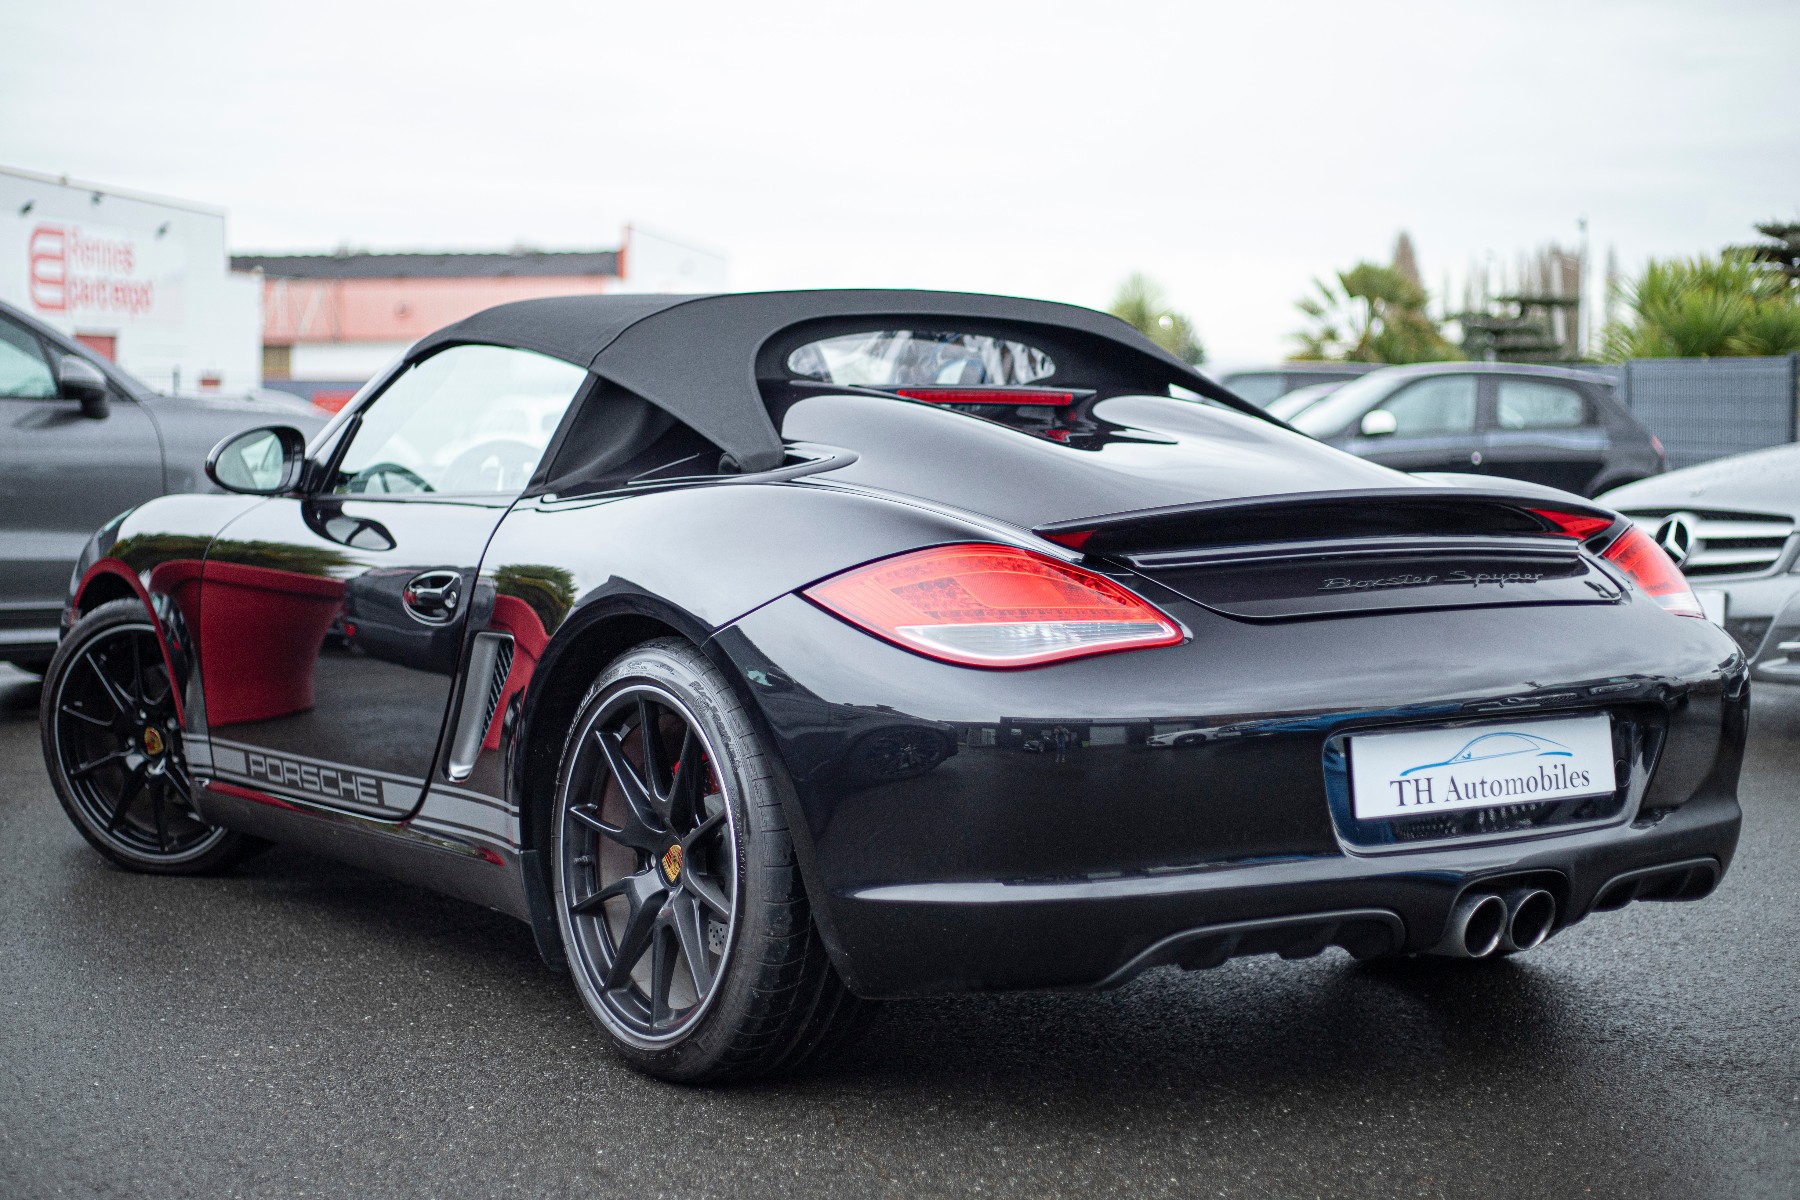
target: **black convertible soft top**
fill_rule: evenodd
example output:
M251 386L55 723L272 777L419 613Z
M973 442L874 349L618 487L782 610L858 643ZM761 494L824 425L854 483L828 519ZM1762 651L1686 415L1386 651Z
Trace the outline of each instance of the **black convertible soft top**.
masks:
M447 345L477 343L533 350L581 366L674 416L729 454L746 471L770 469L784 461L783 445L763 399L758 379L781 377L787 351L807 341L849 332L906 329L992 334L1024 341L1048 352L1057 368L1046 382L1061 386L1130 386L1163 389L1172 383L1257 416L1261 411L1198 373L1117 318L1084 308L1052 302L963 293L899 290L815 290L707 295L589 295L525 300L492 307L423 338L408 355L415 360Z

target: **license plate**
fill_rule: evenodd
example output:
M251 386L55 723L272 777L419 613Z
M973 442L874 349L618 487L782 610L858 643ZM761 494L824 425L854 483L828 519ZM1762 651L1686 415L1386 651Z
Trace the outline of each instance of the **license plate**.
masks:
M1694 593L1707 619L1720 626L1724 626L1727 616L1727 592L1720 590L1696 589Z
M1596 715L1438 729L1362 734L1349 737L1352 808L1357 820L1379 820L1429 813L1607 794L1616 789L1610 716Z

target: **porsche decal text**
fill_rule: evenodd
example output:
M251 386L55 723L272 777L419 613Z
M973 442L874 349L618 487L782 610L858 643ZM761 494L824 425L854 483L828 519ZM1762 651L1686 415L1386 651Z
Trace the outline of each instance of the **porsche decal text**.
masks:
M250 777L280 787L302 791L330 800L348 800L370 805L379 805L382 801L381 785L378 779L344 769L294 761L256 752L248 752L246 771Z

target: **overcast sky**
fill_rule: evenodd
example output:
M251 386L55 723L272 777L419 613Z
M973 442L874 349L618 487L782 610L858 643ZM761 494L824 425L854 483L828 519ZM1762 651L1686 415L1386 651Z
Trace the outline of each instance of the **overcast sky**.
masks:
M1309 278L1368 256L1386 260L1398 230L1411 232L1428 286L1487 253L1504 260L1554 238L1574 246L1585 214L1597 263L1612 244L1626 263L1745 240L1755 220L1800 215L1800 2L1764 2L1104 3L620 3L513 0L478 5L0 0L0 163L224 206L236 250L575 248L612 247L629 219L727 253L735 288L883 285L987 290L1104 306L1122 277L1140 269L1163 283L1219 361L1281 355Z

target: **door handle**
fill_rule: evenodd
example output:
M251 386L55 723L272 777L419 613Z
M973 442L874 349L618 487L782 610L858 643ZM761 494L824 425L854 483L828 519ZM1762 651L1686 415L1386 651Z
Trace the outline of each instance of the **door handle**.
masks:
M425 624L438 625L446 624L454 619L460 600L461 577L457 571L435 570L418 575L408 582L402 593L402 601L409 615Z

